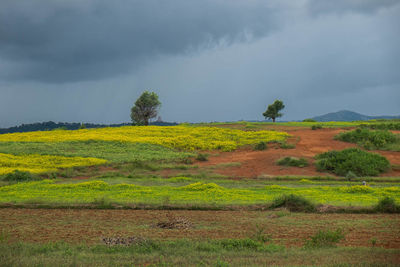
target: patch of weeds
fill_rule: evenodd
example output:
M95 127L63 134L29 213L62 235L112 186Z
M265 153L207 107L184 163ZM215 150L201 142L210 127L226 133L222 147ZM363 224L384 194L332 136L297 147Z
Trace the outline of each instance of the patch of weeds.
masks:
M194 179L187 177L171 177L173 178L168 178L167 181L169 182L178 183L191 181Z
M251 234L250 238L256 241L264 243L272 240L271 236L265 233L266 228L265 226L261 226L257 224L256 224L252 234Z
M256 144L255 143L254 150L258 150L260 151L265 150L269 147L267 147L267 143L263 141L260 142Z
M304 158L289 157L286 157L279 159L277 162L278 165L283 166L287 166L298 167L302 168L307 166L309 165L308 161Z
M228 162L224 163L221 163L208 167L212 169L220 168L224 168L237 167L241 166L241 163L239 162Z
M318 248L327 248L336 247L339 242L346 237L341 229L336 229L338 230L319 230L315 235L311 236L309 240L307 240L304 246L307 248L313 249Z
M382 199L378 201L378 203L374 208L375 211L385 213L396 213L400 212L400 206L396 204L395 199L390 197L386 197Z
M274 209L275 208L284 207L291 211L292 212L315 212L316 210L316 206L310 201L301 196L291 194L289 195L282 195L274 199L270 206L270 208Z
M9 232L5 231L6 230L1 230L0 233L0 243L7 243L10 237L10 236Z
M196 160L201 161L208 161L208 156L209 156L208 154L200 153L199 153L196 158Z
M12 181L17 182L30 181L37 180L40 178L37 176L32 174L32 173L24 171L15 170L15 171L4 176L3 180L6 181Z
M65 168L67 169L62 169L64 170L60 171L59 175L64 178L70 178L76 176L76 171L72 168Z
M182 159L181 163L189 165L193 164L193 160L190 158L185 158L183 159Z
M374 237L370 239L370 244L371 242L372 247L375 247L377 243L377 239Z
M280 144L280 148L285 149L294 149L295 147L295 145L294 144L290 144L286 142L281 142Z
M102 196L102 197L97 198L91 203L95 205L96 205L97 208L104 209L109 209L113 208L111 200L107 197L106 196Z
M316 130L324 128L321 126L323 125L316 124L318 125L312 125L311 128L312 130Z

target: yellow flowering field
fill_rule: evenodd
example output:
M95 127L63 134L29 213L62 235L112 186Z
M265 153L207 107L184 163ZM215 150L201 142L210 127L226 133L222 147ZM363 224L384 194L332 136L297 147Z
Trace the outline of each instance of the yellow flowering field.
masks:
M338 187L326 186L296 187L290 187L274 185L261 188L228 188L212 183L199 182L181 186L143 186L132 184L110 184L100 180L69 184L64 184L51 180L21 183L0 187L0 203L8 202L21 203L27 202L32 203L36 201L49 204L54 203L64 204L69 203L92 203L99 199L104 198L114 203L132 204L136 203L149 204L162 204L166 199L175 204L218 204L222 205L237 204L241 205L266 204L282 194L294 194L302 196L316 203L343 206L373 206L381 199L385 197L392 197L398 202L400 198L400 187L394 187L339 186Z
M261 141L267 142L272 141L282 141L289 136L287 133L275 131L245 131L233 129L210 127L192 127L180 125L181 126L129 126L113 128L84 129L80 130L72 130L41 131L21 133L4 134L0 135L0 142L53 142L76 141L98 140L105 141L114 141L155 144L177 149L190 150L210 150L219 149L225 151L231 151L235 149L239 146L253 144L257 143Z
M37 173L57 171L58 168L65 168L96 165L103 164L107 162L106 160L94 158L72 157L55 156L31 154L27 155L19 155L19 156L8 154L0 153L0 175L6 174L15 171L13 170L28 171L32 173Z

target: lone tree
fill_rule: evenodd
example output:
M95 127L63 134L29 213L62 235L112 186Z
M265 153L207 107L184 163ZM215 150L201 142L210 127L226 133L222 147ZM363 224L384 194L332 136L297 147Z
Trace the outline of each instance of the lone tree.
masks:
M131 109L131 117L133 124L138 125L143 125L147 126L149 124L149 120L156 117L157 115L157 110L161 104L156 93L146 91L142 93L142 94L136 101L134 106Z
M272 104L267 106L269 107L267 109L263 114L263 116L267 119L272 119L274 123L275 121L275 119L282 116L284 114L278 112L286 107L285 106L282 101L278 100L274 100L276 101Z

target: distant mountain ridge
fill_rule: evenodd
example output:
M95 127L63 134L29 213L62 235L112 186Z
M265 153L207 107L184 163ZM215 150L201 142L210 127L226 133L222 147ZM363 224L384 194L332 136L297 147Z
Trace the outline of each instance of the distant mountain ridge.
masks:
M316 121L324 122L331 121L361 121L375 119L400 119L400 115L398 116L391 116L387 115L377 116L370 116L347 110L341 110L341 111L329 113L319 116L313 117L312 119Z

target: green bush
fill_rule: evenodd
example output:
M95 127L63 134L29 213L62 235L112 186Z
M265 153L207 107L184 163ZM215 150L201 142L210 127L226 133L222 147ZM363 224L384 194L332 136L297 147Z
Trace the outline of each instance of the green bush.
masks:
M312 212L316 211L316 208L314 204L310 201L301 196L300 196L292 194L288 195L282 195L274 199L271 205L270 204L270 208L275 208L284 207L288 209L293 212Z
M396 204L395 199L390 197L386 197L382 199L381 199L375 207L375 211L385 213L396 213L400 212L400 206Z
M289 157L286 157L279 159L277 162L278 165L285 166L301 167L301 168L309 165L307 160L304 158Z
M312 128L310 129L315 130L322 129L323 128L322 125L314 125L310 127Z
M263 150L267 149L267 145L266 142L262 141L258 143L254 146L254 150Z
M196 158L196 160L201 161L208 161L208 154L199 153Z
M338 229L334 231L332 230L325 230L327 231L320 230L314 235L310 237L310 239L306 241L305 246L307 248L319 248L336 247L338 242L340 242L345 237L341 229Z
M376 176L390 169L390 164L388 160L384 157L378 154L363 151L357 148L351 148L340 151L331 151L317 155L316 158L316 166L318 171L328 171L336 174L340 176L346 176L350 171L357 176Z
M388 145L396 143L400 141L399 137L389 131L385 130L371 130L363 128L362 129L358 128L358 129L352 131L340 133L334 138L345 142L356 143L361 146L368 150L377 149L386 149Z
M6 174L3 180L8 181L15 181L17 182L22 181L26 181L37 180L38 178L30 173L30 172L15 170L14 172Z

